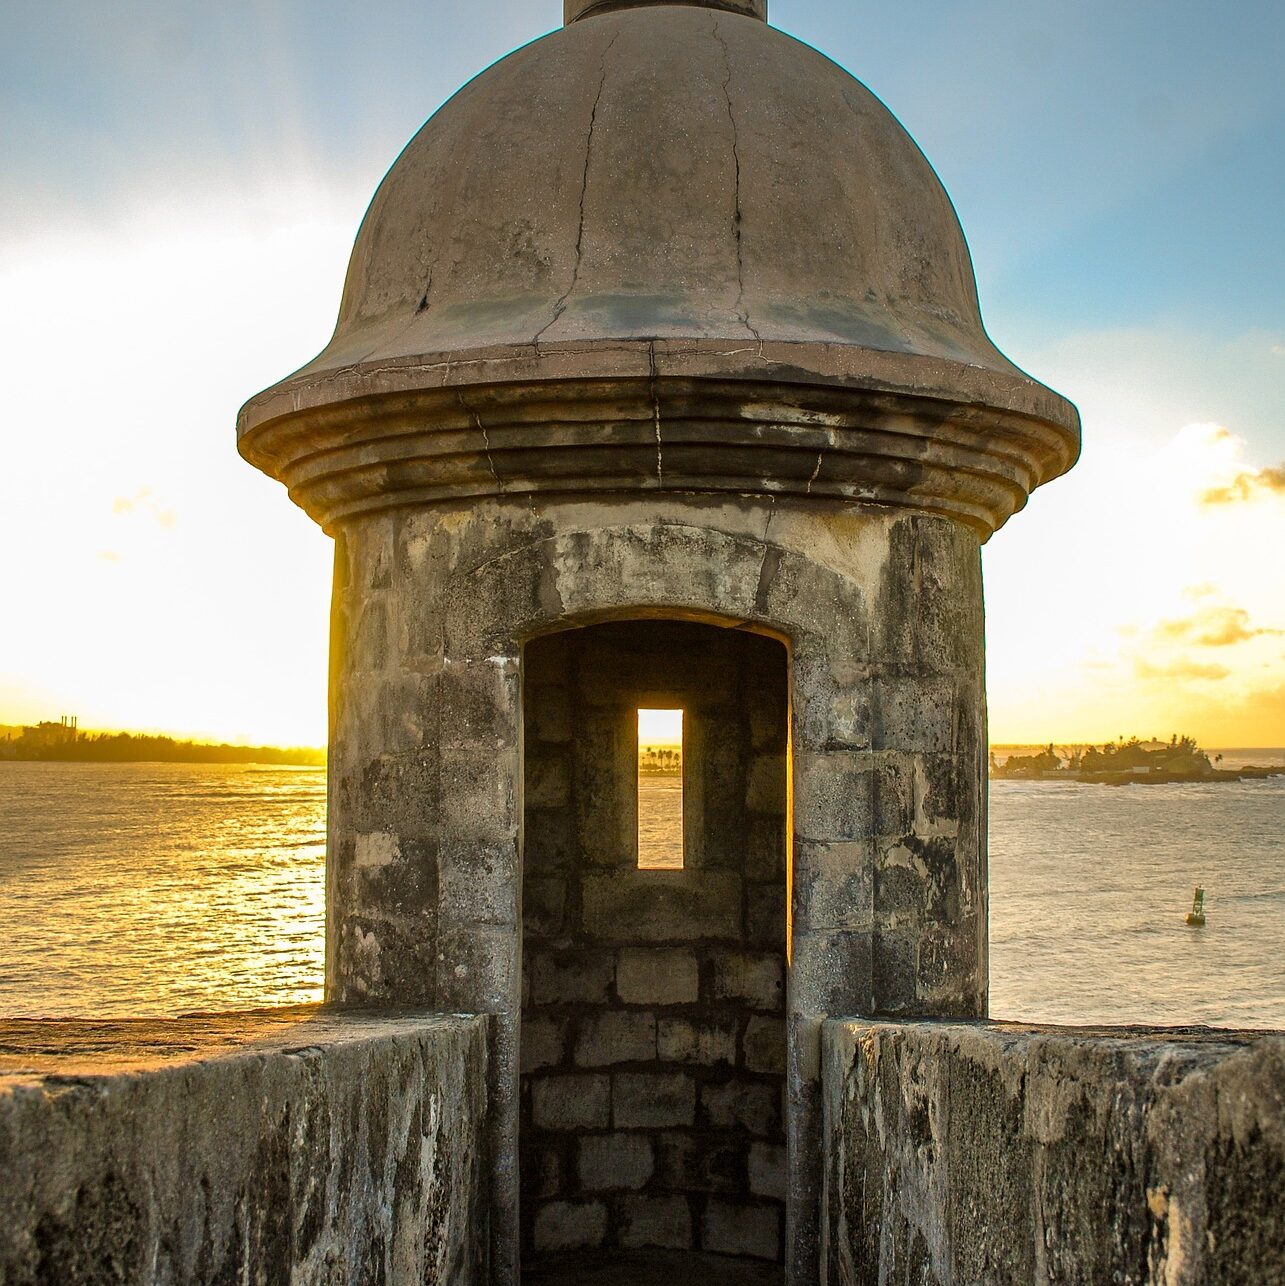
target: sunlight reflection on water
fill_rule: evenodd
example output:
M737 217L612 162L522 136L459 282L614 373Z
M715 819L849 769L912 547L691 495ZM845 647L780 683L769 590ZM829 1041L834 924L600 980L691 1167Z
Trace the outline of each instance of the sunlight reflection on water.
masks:
M319 1000L323 973L325 773L237 766L0 763L0 1014L121 1016L274 1005ZM995 782L990 796L992 1013L1027 1021L1285 1026L1285 779L1252 783L1114 788L1049 782ZM1182 920L1197 881L1208 888L1209 926L1193 931Z
M237 765L5 763L0 764L0 1014L24 1016L157 1014L307 1002L321 999L323 971L325 772Z

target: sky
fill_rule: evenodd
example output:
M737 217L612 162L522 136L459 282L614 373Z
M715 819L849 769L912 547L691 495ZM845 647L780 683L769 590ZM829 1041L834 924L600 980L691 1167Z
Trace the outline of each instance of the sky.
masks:
M1 0L6 38L0 46L0 314L0 725L77 713L82 727L161 730L204 738L308 745L324 741L331 544L274 483L238 459L233 439L237 406L311 357L329 338L355 229L381 176L425 118L482 67L560 24L561 0L384 0L375 6L326 0L226 0L224 4ZM1260 0L1225 7L1179 0L981 0L977 3L770 0L771 22L829 54L888 103L936 167L957 207L973 253L987 328L1008 356L1081 407L1084 457L1071 474L1039 491L985 550L992 741L1066 742L1190 732L1209 746L1285 745L1285 77L1285 8Z

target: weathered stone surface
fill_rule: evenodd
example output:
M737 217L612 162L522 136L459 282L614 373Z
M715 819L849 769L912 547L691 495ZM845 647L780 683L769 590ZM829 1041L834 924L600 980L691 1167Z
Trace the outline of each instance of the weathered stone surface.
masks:
M619 956L617 970L617 989L620 999L628 1004L663 1005L696 1003L699 997L698 961L693 951L681 949L624 949ZM785 849L783 845L778 850L778 856Z
M191 1283L379 1280L403 1285L478 1281L485 1263L489 1192L485 1140L487 1019L369 1013L364 1015L302 1008L171 1020L0 1022L0 1280L7 1286L74 1286L112 1282L133 1286Z
M615 1189L638 1189L648 1182L654 1172L653 1145L647 1136L639 1134L617 1133L585 1137L579 1144L579 1176L582 1186L588 1191L601 1191Z
M825 1278L834 1281L912 1281L944 1286L977 1282L1119 1282L1150 1286L1285 1282L1285 1035L1208 1030L1030 1028L1004 1024L870 1024L830 1022L825 1030Z
M705 1248L722 1253L746 1255L771 1261L779 1259L781 1236L779 1207L775 1204L753 1206L712 1199L708 1205L703 1218L702 1243Z
M652 1197L639 1196L626 1199L623 1205L623 1221L620 1240L625 1248L654 1247L669 1249L685 1249L693 1244L691 1211L688 1201L680 1196Z
M564 0L565 28L502 59L452 97L407 147L382 184L357 236L334 336L322 355L242 408L238 447L335 536L326 992L330 1001L489 1013L491 1281L516 1282L519 1252L621 1244L644 1216L576 1191L578 1135L604 1129L604 1072L572 1105L568 1067L649 1063L692 1093L700 1110L685 1128L638 1124L657 1156L655 1210L691 1196L690 1238L761 1254L781 1198L750 1192L749 1116L772 1148L790 1138L783 1256L795 1286L818 1280L820 1022L830 1015L979 1016L986 1012L985 749L980 542L1076 458L1079 420L1072 406L1007 362L984 331L968 251L948 196L912 140L871 92L813 49L767 26L767 0ZM657 884L636 872L632 768L607 622L703 623L705 664L676 684L696 704L687 805L690 870ZM665 693L681 647L635 658L637 685ZM578 654L543 637L584 627L605 631ZM518 1222L519 1127L529 1148L524 1228ZM646 945L685 952L646 975Z

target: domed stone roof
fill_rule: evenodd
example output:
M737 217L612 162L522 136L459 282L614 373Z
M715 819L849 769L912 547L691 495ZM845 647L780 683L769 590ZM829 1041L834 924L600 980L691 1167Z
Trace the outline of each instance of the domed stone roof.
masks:
M242 451L291 485L300 502L330 521L349 510L306 498L316 477L290 477L292 459L320 429L299 420L344 405L370 414L372 398L409 398L435 390L589 381L647 380L642 420L653 421L658 380L767 380L815 389L822 404L803 408L802 426L833 428L838 389L935 399L972 408L989 408L1009 446L1024 440L1008 500L986 501L970 520L991 529L1022 503L1031 487L1069 467L1079 442L1075 408L1009 364L983 329L969 254L952 205L931 167L896 119L864 86L818 52L766 25L764 0L719 0L682 4L566 0L568 26L505 57L459 91L415 136L380 185L356 240L334 337L323 352L294 376L249 402L241 414ZM781 442L799 453L783 480L810 478L809 494L885 499L817 460L816 434ZM711 486L740 489L763 472L763 460L745 470L703 465ZM489 490L531 490L535 474L525 460L505 488L492 442ZM604 489L619 488L634 468L598 457ZM451 400L464 430L480 430L488 409ZM670 485L704 489L689 470L671 473ZM639 484L666 485L659 465L645 469Z

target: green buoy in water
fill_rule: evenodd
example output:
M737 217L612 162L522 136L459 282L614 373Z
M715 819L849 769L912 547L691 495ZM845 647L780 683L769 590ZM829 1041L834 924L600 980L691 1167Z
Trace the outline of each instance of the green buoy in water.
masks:
M1192 909L1186 916L1186 923L1192 926L1203 927L1206 923L1204 904L1205 889L1201 886L1196 886L1194 890Z

